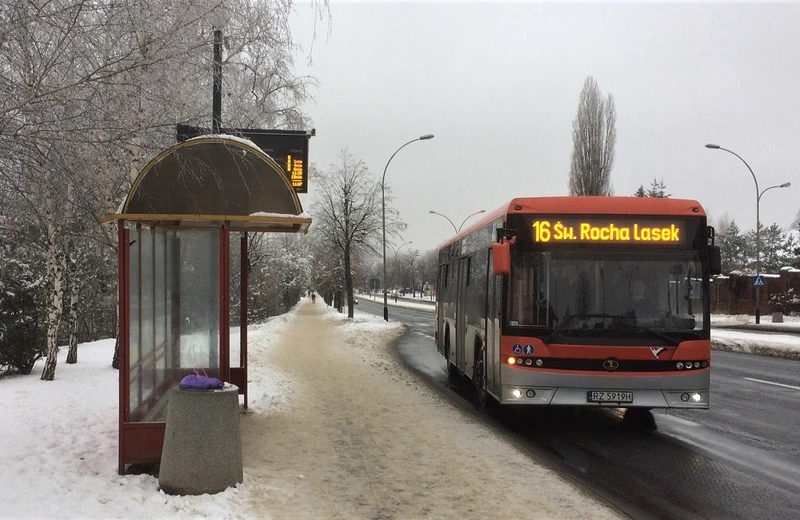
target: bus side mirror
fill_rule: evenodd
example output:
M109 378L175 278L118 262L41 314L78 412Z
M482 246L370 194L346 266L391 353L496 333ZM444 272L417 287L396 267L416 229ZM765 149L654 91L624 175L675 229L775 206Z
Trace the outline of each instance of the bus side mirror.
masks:
M493 261L493 273L496 275L505 275L510 274L511 265L510 256L510 245L507 241L502 243L495 243L492 245Z
M721 274L722 271L721 266L721 254L720 247L712 245L713 246L709 246L710 274L715 275Z

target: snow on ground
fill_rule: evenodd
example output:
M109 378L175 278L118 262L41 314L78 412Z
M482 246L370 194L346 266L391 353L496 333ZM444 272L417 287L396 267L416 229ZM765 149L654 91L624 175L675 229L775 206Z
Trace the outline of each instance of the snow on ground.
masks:
M711 336L713 349L764 355L794 359L800 359L800 316L783 316L783 323L773 323L772 315L762 316L759 325L755 325L755 317L746 315L717 315L712 317L712 331ZM763 334L742 329L726 328L732 326L745 326L771 333ZM780 333L786 331L797 331L792 334Z
M79 345L78 364L65 364L67 348L60 350L55 381L47 382L39 380L44 362L37 363L32 374L27 376L7 376L0 378L0 469L0 518L219 518L242 518L236 512L237 499L249 492L246 484L217 494L198 497L169 496L158 490L158 479L150 475L117 475L118 441L118 372L110 367L115 340L109 339ZM285 402L286 378L264 366L251 367L250 398L264 408L280 408ZM270 349L273 341L287 325L286 316L279 316L249 329L251 355Z
M118 373L110 365L115 341L109 339L79 345L78 364L66 365L67 348L61 348L55 382L40 381L43 362L38 362L31 376L0 376L0 518L242 518L241 506L263 492L245 476L245 482L218 494L195 497L169 496L158 490L158 479L149 475L117 475L118 424ZM251 366L250 400L252 413L264 413L287 407L286 394L292 383L286 375L267 366ZM713 333L715 341L736 344L738 349L756 351L765 345L800 352L800 336L781 334L760 335L739 331L715 329ZM358 320L345 326L354 328L349 332L378 348L397 336L399 324L371 318L357 310ZM249 328L250 358L269 353L294 311ZM717 317L713 324L745 323L753 317ZM787 318L785 325L800 330L800 318ZM335 313L329 319L345 319Z

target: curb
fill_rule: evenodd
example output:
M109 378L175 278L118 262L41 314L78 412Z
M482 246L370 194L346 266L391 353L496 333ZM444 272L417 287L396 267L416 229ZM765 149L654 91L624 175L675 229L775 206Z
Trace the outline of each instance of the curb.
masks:
M777 348L764 345L743 345L736 342L728 340L724 342L712 339L712 350L715 350L765 356L796 360L800 360L800 349L796 350Z
M749 324L712 326L712 329L749 331L757 333L777 333L795 335L800 335L800 328L794 327L790 327L783 325L769 323L771 324L759 324L761 325Z

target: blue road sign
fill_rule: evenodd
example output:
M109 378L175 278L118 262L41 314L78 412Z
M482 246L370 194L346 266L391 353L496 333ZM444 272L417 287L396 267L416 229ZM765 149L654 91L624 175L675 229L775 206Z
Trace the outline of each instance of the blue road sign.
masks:
M763 275L757 275L753 277L753 286L756 287L764 287L764 279Z

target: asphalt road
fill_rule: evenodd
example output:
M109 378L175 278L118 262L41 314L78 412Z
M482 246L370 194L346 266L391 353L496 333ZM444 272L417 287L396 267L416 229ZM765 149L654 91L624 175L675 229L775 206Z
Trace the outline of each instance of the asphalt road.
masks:
M633 518L794 519L800 516L800 361L716 351L712 355L712 409L705 411L654 411L655 431L625 420L621 410L577 409L515 409L514 413L502 411L491 415L474 410L467 388L456 393L448 387L442 358L437 353L433 342L434 316L429 312L390 307L390 319L408 323L409 333L398 343L398 357L435 389L476 418L492 425L499 435L505 435L534 458L597 494ZM382 305L362 300L359 309L382 315Z

